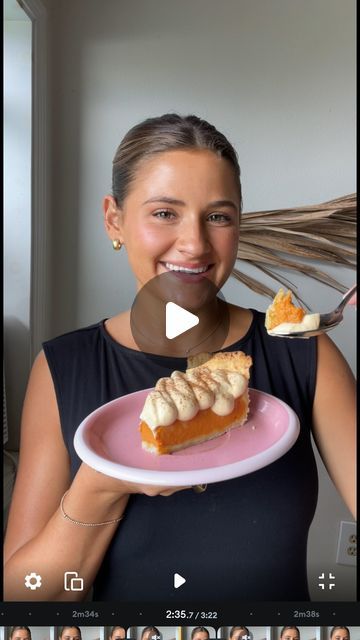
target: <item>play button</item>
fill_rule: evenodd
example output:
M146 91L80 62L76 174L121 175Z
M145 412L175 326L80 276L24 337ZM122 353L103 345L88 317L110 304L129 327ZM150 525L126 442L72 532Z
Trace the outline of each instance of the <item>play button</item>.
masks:
M166 337L169 339L173 339L197 325L199 322L199 318L194 314L187 311L187 310L172 302L168 302L166 305Z
M222 348L228 333L230 321L229 307L218 288L210 279L196 277L193 282L187 273L184 279L172 271L152 278L138 292L131 308L130 323L132 337L140 351L149 356L154 354L160 356L185 358L201 353L216 352ZM177 366L182 367L187 365L179 362Z
M186 581L186 579L179 574L175 572L174 577L174 588L176 589L182 586Z

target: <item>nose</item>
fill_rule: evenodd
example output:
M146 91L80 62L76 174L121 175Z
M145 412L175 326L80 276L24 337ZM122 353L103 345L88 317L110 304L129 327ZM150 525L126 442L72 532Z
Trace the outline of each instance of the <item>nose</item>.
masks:
M197 218L190 218L183 221L179 227L177 241L177 248L181 253L189 256L198 257L207 254L210 250L210 243L205 224Z

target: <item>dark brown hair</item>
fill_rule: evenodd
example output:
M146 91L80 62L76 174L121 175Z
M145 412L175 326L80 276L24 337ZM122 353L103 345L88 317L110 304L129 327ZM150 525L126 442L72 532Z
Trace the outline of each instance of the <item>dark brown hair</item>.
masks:
M161 116L147 119L130 129L121 142L115 154L113 162L112 187L112 194L118 206L122 205L128 193L130 185L134 179L137 168L141 161L158 153L175 150L187 150L202 149L209 150L226 159L231 163L238 184L240 200L240 211L242 206L242 195L240 177L240 169L236 151L227 138L212 125L206 121L194 115L182 116L175 113L169 113Z

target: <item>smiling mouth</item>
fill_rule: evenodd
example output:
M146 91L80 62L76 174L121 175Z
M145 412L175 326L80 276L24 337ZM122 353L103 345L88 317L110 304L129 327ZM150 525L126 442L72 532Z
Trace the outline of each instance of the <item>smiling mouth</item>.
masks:
M198 275L206 273L210 269L215 265L209 264L199 266L189 267L182 266L178 265L168 262L162 262L163 265L168 271L172 271L178 273L183 273L189 275Z

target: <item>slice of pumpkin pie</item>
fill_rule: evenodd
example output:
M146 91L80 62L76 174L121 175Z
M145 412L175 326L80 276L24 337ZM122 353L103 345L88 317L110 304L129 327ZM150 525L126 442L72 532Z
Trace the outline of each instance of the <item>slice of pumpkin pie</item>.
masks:
M284 289L280 288L273 301L267 309L265 316L265 326L269 335L277 335L284 336L303 331L314 331L318 329L320 321L320 313L307 314L303 308L295 306L292 300L292 295L289 289L285 294Z
M170 376L159 379L154 388L147 396L140 418L140 429L143 448L156 454L167 454L216 437L235 427L242 425L247 419L249 403L248 382L252 358L240 351L235 352L220 352L213 355L205 353L188 358L187 372L175 371Z

